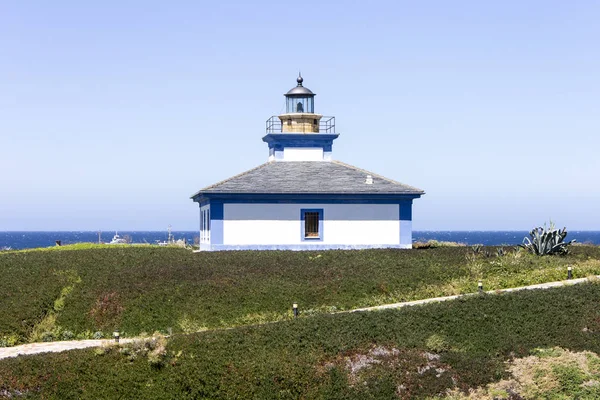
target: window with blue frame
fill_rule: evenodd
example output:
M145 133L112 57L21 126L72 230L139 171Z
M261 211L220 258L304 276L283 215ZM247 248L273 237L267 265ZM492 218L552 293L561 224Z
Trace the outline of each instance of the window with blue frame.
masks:
M323 209L301 209L302 235L301 237L303 241L310 240L320 241L323 240Z
M203 242L209 242L210 238L210 210L208 209L204 209L206 210L201 210L200 215L200 241Z

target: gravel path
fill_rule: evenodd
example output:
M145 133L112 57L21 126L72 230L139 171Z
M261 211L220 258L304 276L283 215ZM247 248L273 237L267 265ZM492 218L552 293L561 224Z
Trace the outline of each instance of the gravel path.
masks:
M487 294L499 294L525 290L546 289L568 286L583 283L592 280L600 279L600 276L595 276L591 278L581 278L562 281L551 282L519 287L486 291L484 292ZM456 295L441 297L431 298L419 300L397 303L383 305L356 309L347 311L348 312L352 312L373 311L419 305L437 302L441 302L445 301L454 300L458 298L476 295L479 293L470 293L468 294Z
M0 348L0 359L22 355L28 355L49 352L60 352L69 350L110 345L116 343L111 339L102 339L100 340L84 340L47 342L26 344L12 347ZM476 292L471 294L446 296L406 302L356 309L343 312L355 312L372 311L405 307L452 300L462 297L476 295ZM526 290L555 288L583 283L592 280L600 279L600 275L592 278L583 278L554 282L533 285L514 288L486 291L487 294L498 294ZM138 340L145 340L142 338L129 338L127 339L121 339L119 343L129 343Z
M99 340L79 340L67 341L45 342L33 343L11 347L0 348L0 359L4 358L15 357L21 355L28 355L49 352L60 352L69 350L93 347L99 347L106 345L114 344L116 341L109 339L101 339ZM129 343L139 339L120 339L120 343Z

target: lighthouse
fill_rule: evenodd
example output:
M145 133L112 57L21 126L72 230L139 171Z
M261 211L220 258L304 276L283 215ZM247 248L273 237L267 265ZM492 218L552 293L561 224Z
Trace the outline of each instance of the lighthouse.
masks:
M200 207L200 250L208 251L229 250L305 250L383 248L412 248L412 210L413 200L421 197L425 191L333 159L333 142L339 137L335 125L335 117L315 113L315 94L305 86L303 77L299 74L296 86L285 93L286 103L285 113L267 118L265 134L262 139L268 145L268 157L266 163L198 191L191 198Z

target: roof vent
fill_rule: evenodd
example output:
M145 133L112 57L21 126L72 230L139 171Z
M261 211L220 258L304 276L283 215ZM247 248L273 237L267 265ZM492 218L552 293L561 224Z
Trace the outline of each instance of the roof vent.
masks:
M373 184L373 179L371 175L367 175L366 178L365 184L369 184L369 185Z

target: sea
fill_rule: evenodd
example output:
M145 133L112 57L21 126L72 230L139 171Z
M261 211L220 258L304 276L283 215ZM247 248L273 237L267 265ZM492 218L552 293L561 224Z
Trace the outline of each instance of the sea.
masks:
M14 250L32 248L55 246L58 240L64 245L86 242L110 242L115 232L101 232L100 237L98 231L0 231L0 250L9 248ZM486 245L517 245L522 243L524 238L529 236L528 231L413 231L413 242L421 242L432 240L457 242L469 245L479 244ZM118 234L122 237L128 236L133 243L143 243L154 244L168 240L168 231L119 231ZM575 239L579 243L600 245L600 231L568 231L567 240ZM184 239L189 243L193 243L198 236L198 231L172 231L175 240Z

